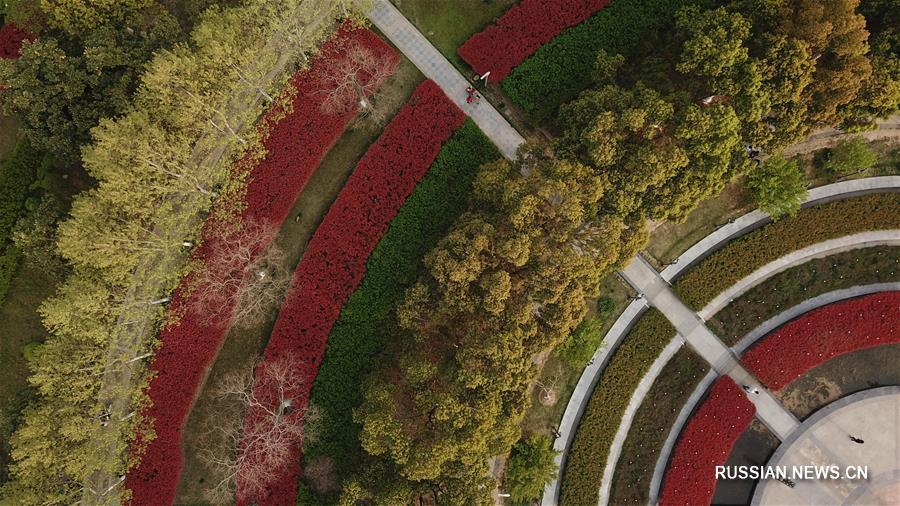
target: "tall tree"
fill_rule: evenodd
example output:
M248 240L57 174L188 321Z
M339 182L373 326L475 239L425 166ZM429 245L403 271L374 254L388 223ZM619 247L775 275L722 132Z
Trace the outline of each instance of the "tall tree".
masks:
M858 0L832 0L825 2L818 0L785 0L780 11L779 33L806 42L816 63L813 81L804 93L809 109L808 118L812 127L832 126L839 123L838 108L852 101L872 72L872 67L866 55L868 51L868 34L863 16L857 13Z

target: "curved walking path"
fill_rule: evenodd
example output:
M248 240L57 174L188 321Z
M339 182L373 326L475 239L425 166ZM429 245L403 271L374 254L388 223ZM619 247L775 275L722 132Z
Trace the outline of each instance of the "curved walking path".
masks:
M524 139L494 107L484 97L476 104L467 104L465 89L472 84L463 77L460 73L395 6L387 0L375 0L373 8L368 15L369 20L427 77L436 82L448 97L468 115L472 118L484 134L494 142L505 157L509 159L515 159L518 148L524 143Z
M671 287L645 259L640 255L623 268L622 273L629 283L669 320L686 342L720 374L728 374L738 385L745 385L756 390L749 398L756 408L756 417L766 425L779 439L783 440L800 425L797 419L750 373L741 364L732 352L705 324L701 317L680 300Z
M830 304L848 299L876 293L900 290L900 282L863 285L829 292L804 301L782 312L757 326L749 332L732 347L732 351L739 356L756 341L788 322L810 311ZM652 479L650 492L651 504L656 502L667 464L678 437L687 421L711 384L719 375L714 371L710 371L695 388L692 394L682 407L676 420L672 426L655 465Z
M565 457L586 404L611 355L647 308L645 301L637 300L629 304L607 333L600 348L596 351L589 364L584 370L570 398L559 426L560 437L554 441L554 449L558 452L556 462L558 466L557 477L545 487L541 506L551 506L558 503L561 476ZM659 273L667 283L730 241L768 223L771 219L769 215L758 210L750 212L719 228L693 245ZM841 182L810 189L804 207L865 194L900 190L900 176L882 176ZM610 456L621 451L621 445L610 449Z
M895 115L884 119L877 120L877 128L873 130L856 133L848 133L844 131L832 128L820 130L809 135L806 140L788 147L783 154L788 157L799 154L806 153L827 147L831 145L836 141L846 137L861 137L871 141L885 139L900 139L900 115Z

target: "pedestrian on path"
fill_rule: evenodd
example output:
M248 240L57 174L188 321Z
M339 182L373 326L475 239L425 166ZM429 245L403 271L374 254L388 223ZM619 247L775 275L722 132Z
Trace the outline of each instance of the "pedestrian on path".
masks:
M760 395L760 391L756 387L752 387L744 384L742 387L747 393L751 393L755 395Z
M853 442L857 444L864 444L864 440L853 436L854 435L849 435L849 439Z

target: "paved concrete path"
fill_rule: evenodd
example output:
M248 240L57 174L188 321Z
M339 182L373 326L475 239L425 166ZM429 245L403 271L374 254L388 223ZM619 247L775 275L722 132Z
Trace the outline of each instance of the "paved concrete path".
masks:
M468 104L464 101L467 97L466 88L471 85L442 54L387 0L375 0L374 6L368 17L373 24L380 29L403 54L413 62L425 76L434 81L444 90L445 94L459 106L498 147L503 155L509 159L515 159L517 148L524 143L524 139L492 105L483 98L478 104Z
M622 269L622 273L626 280L646 298L648 302L662 312L688 344L718 372L730 376L740 385L745 385L754 391L747 396L756 407L756 415L779 439L784 440L799 424L796 418L760 383L749 372L743 368L727 346L709 330L699 316L685 305L676 295L669 285L651 265L639 255Z
M900 433L897 429L900 424L900 386L890 386L862 391L831 403L808 418L794 434L778 448L767 465L780 466L838 466L842 475L836 479L793 479L795 485L791 488L773 479L759 480L751 504L756 505L779 505L855 504L876 505L897 504L900 487ZM860 479L843 473L848 466L867 466L868 479ZM850 440L850 434L865 442L859 445Z
M876 293L900 290L900 282L892 282L857 286L829 292L807 300L788 309L759 325L749 332L736 344L732 347L732 351L739 356L756 341L786 323L808 312L823 306L848 299ZM706 392L718 375L715 371L710 371L695 388L691 395L682 407L674 424L670 427L670 431L658 457L654 470L650 491L651 504L655 504L657 500L662 481L670 456L678 437L687 421Z

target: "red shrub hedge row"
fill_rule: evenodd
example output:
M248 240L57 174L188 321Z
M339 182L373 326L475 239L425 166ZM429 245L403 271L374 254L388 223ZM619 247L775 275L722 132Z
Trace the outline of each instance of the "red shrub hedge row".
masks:
M611 0L522 0L484 30L468 39L458 50L459 56L480 74L490 71L489 81L498 83L509 74L511 70L533 54L542 46L567 29L582 22L607 5Z
M697 506L710 504L716 487L715 467L725 464L735 442L748 427L755 413L755 407L731 378L726 376L718 379L711 388L707 398L692 416L679 438L666 474L660 497L660 506L683 505Z
M312 238L300 263L294 273L291 285L256 374L258 379L267 364L282 360L297 361L305 365L305 382L289 395L298 414L302 412L324 353L328 335L343 305L362 279L367 259L403 203L435 159L442 145L463 122L465 115L448 99L433 81L425 81L414 91L408 102L387 126L379 138L367 151ZM266 497L246 497L238 483L238 504L294 504L299 467L300 440L293 450L297 456L286 469L278 470L279 481L268 490ZM250 411L244 425L255 423L256 415ZM257 393L258 398L275 398L264 393Z
M20 50L22 42L30 38L28 33L11 24L4 24L0 29L0 59L17 59L20 55Z
M764 384L774 390L780 390L811 369L839 355L880 345L900 343L900 292L880 293L836 303L814 310L786 324L762 339L742 357L742 362Z
M283 117L283 111L271 110L263 120L269 134L264 143L267 153L266 158L250 169L242 218L245 224L262 223L277 230L290 211L298 195L333 144L343 132L355 111L339 115L324 114L319 109L324 97L317 82L330 59L340 56L349 42L356 41L378 54L393 53L393 49L370 30L353 28L348 25L324 45L308 69L297 73L290 84L296 89L291 113ZM206 370L216 355L228 330L229 321L210 321L182 291L192 280L185 279L173 298L171 309L184 312L178 324L164 329L160 337L161 343L150 366L156 375L150 383L149 396L153 404L143 415L153 419L156 437L149 445L138 466L127 474L126 486L133 491L133 504L173 504L182 465L182 429ZM195 253L196 258L210 260L230 246L229 237L216 237L215 228L208 222L203 232L202 244ZM220 308L219 314L231 314L235 300L230 308ZM257 256L268 246L268 241L258 245ZM249 163L246 158L237 165Z

